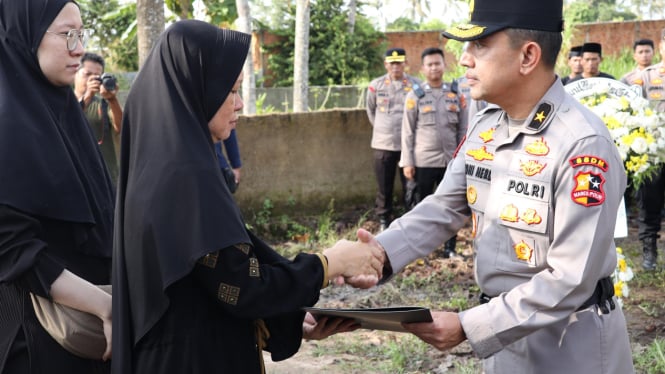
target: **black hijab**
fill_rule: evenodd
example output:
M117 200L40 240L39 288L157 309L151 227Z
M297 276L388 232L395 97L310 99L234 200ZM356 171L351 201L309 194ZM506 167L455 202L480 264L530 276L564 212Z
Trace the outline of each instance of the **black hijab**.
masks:
M89 232L86 245L80 250L89 254L110 257L113 222L113 189L100 153L81 109L70 86L55 87L41 71L37 56L37 50L49 26L66 4L74 1L64 0L0 0L0 203L33 215L84 224L95 229ZM67 48L63 39L62 48Z
M238 209L219 169L208 124L230 92L242 69L249 48L250 36L239 32L221 29L201 21L185 20L174 23L161 35L133 84L124 111L113 267L114 309L113 370L117 373L131 373L131 349L161 317L170 303L165 289L192 271L197 260L204 255L237 243L251 243Z

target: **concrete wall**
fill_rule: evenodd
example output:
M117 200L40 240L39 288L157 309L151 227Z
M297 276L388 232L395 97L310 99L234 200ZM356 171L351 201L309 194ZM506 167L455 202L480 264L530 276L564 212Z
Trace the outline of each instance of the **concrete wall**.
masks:
M373 203L376 187L372 164L371 135L372 129L364 109L352 109L290 114L276 114L256 116L242 116L237 126L237 130L243 167L241 184L235 196L245 215L249 215L260 210L265 199L270 199L275 206L275 210L284 212L294 208L299 211L322 212L333 198L336 204Z

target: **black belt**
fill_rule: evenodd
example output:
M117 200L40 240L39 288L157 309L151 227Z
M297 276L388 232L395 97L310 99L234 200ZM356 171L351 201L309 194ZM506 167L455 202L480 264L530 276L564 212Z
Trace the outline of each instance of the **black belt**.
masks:
M598 305L603 314L608 314L610 311L615 309L615 304L613 300L614 292L614 286L611 278L609 276L599 280L593 293L576 311L579 311L587 308L593 305ZM481 292L479 299L480 299L480 304L488 303L493 297Z

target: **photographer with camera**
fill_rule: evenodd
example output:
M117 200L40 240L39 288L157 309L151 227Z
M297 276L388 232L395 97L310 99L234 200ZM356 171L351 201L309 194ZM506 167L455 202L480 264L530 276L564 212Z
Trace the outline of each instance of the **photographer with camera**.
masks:
M120 133L123 113L122 108L117 98L118 88L117 81L113 75L104 73L105 63L102 57L93 53L85 53L81 59L81 63L76 74L74 90L77 98L81 105L98 144L114 184L117 183L118 167L114 137Z

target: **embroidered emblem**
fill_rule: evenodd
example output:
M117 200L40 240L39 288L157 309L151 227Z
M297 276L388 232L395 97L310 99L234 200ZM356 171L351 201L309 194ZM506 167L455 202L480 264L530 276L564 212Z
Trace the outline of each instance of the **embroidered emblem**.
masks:
M240 289L240 288L229 285L224 283L220 283L217 296L220 301L227 303L231 305L237 305Z
M424 113L428 113L432 112L433 108L432 106L425 106L422 108L422 112Z
M258 258L252 257L249 260L249 276L252 277L260 277L259 264Z
M575 186L571 194L573 201L578 204L588 207L602 204L605 199L605 194L602 188L605 181L602 175L589 172L579 172L575 177Z
M478 222L477 221L477 216L475 212L472 212L471 220L472 222L472 226L471 237L472 239L476 237L477 231Z
M525 147L525 151L529 154L537 156L543 156L548 154L550 150L549 146L548 146L546 141L541 136L541 138L529 144Z
M595 156L587 155L583 155L574 157L569 160L570 165L574 168L581 166L592 166L600 168L604 172L608 170L609 166L607 162L603 159Z
M459 108L454 104L450 104L448 107L448 111L453 112L459 112Z
M531 264L532 262L533 252L533 248L532 248L526 243L522 240L522 241L514 246L514 249L518 260L526 262Z
M658 92L651 92L649 95L651 99L660 99L662 96L662 94Z
M215 253L210 253L202 257L198 260L198 263L204 266L211 268L215 268L218 258L218 252L213 252Z
M252 247L248 244L244 243L237 243L239 244L235 244L234 247L242 252L246 255L248 255L251 248Z
M465 38L474 37L483 33L486 27L469 24L462 24L464 25L459 25L454 28L445 30L450 34L459 38Z
M642 86L644 82L643 80L638 78L633 81L633 84Z
M536 210L531 208L529 208L521 215L520 219L524 222L528 224L528 225L539 224L542 222L542 217L538 214Z
M500 219L504 221L511 222L517 222L518 220L518 211L517 207L513 204L509 204L503 208L500 215Z
M657 85L659 85L663 83L663 80L659 78L656 78L652 80L652 84Z
M407 98L405 105L407 110L412 110L414 109L416 105L416 101L413 99L409 98L408 100Z
M492 141L493 139L494 141L494 137L493 137L496 130L497 129L493 127L481 133L480 132L479 136L484 143L487 143Z
M533 130L539 130L547 118L551 113L553 108L552 104L545 102L540 104L537 110L535 115L532 119L527 128Z
M447 93L447 97L453 99L451 98L455 98L458 96L454 93L451 92Z
M467 192L466 194L468 203L471 204L475 204L475 203L477 200L477 191L475 187L474 186L470 186L467 188Z
M470 150L466 152L467 155L472 157L473 159L477 161L492 160L494 159L494 155L488 152L487 151L485 146L482 146L480 149Z
M527 176L533 176L538 174L545 168L547 164L542 164L539 162L535 160L530 160L526 162L524 162L520 161L520 168L523 173Z

